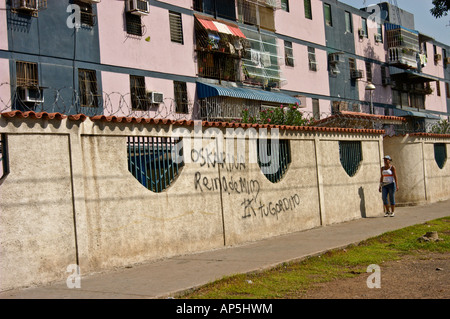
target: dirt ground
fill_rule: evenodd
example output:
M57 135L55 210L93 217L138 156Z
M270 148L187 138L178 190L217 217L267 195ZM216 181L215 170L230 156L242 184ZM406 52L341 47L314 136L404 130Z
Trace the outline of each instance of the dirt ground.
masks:
M419 256L408 256L398 261L387 262L380 265L380 283L381 288L368 288L367 281L369 277L375 273L363 273L354 278L338 280L324 284L320 284L317 288L308 292L301 298L316 299L450 299L450 253L445 254L429 253L428 254Z

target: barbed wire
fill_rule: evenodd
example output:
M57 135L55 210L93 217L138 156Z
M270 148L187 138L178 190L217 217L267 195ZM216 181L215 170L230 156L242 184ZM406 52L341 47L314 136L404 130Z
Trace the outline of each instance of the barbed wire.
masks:
M252 116L253 123L262 123L260 116L262 111L267 108L257 104L230 103L229 100L223 103L211 102L207 100L195 101L183 101L181 108L175 99L166 97L159 103L153 104L146 98L140 98L128 93L102 91L101 94L88 94L80 95L79 91L70 87L54 88L32 88L34 93L27 97L21 89L7 82L2 82L0 86L0 113L15 110L54 113L60 113L65 115L82 114L88 116L103 115L108 116L182 120L189 120L243 122L243 110L249 111ZM393 124L392 117L380 116L357 112L333 111L330 103L331 112L315 112L298 109L304 120L304 125L311 126L385 130L387 135L394 135L421 132L443 134L450 134L450 127L447 120L398 120ZM369 106L362 105L368 112Z

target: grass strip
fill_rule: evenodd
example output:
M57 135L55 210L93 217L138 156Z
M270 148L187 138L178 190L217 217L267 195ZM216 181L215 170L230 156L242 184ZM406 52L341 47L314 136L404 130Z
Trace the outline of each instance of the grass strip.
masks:
M319 256L310 257L298 262L284 263L272 269L258 273L240 274L229 276L201 287L180 297L186 299L280 299L299 298L316 285L320 283L324 283L339 279L354 277L366 272L367 267L372 264L380 265L388 261L398 260L407 255L416 254L420 255L427 252L450 253L450 216L386 233L376 237L363 241L356 245L351 245L344 249L334 250L329 251ZM418 239L430 231L436 231L441 240L425 242Z

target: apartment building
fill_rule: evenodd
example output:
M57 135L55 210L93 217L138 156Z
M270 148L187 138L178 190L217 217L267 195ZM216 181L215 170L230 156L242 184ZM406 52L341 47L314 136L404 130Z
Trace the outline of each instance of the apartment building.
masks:
M72 114L160 117L176 119L231 120L240 118L244 109L256 116L260 110L297 103L304 113L319 119L344 110L409 117L415 120L435 120L450 116L450 95L449 47L414 29L414 16L387 3L379 4L383 19L373 21L370 13L334 0L173 0L157 1L129 0L125 1L75 0L0 0L0 76L1 112L11 109L56 112Z

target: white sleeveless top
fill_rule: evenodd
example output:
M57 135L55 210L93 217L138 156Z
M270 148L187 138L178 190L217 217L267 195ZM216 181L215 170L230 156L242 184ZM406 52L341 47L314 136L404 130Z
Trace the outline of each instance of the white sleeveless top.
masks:
M394 182L394 175L392 170L392 166L388 168L390 169L383 169L382 173L383 179L383 184L389 184Z

